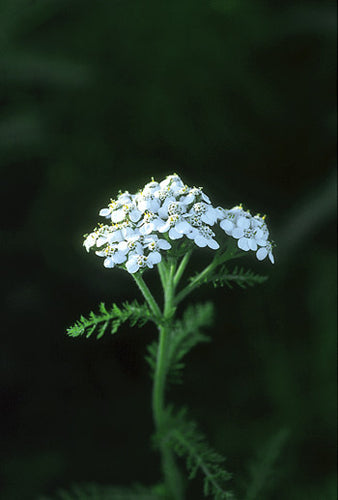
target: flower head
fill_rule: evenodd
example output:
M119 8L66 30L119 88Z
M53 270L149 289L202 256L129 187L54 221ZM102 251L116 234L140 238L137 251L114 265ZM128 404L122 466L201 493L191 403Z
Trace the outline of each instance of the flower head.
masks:
M274 263L273 253L272 255L273 242L268 240L269 232L264 218L259 215L252 216L249 211L244 211L241 205L228 210L225 210L218 206L218 218L221 218L220 226L227 235L231 236L237 240L238 248L246 252L250 250L256 252L257 260L262 260L268 255L271 262Z
M84 246L88 252L93 248L97 255L104 258L104 266L108 268L117 267L125 269L131 274L147 268L152 268L161 261L166 251L170 250L173 245L180 245L179 240L186 239L192 247L207 247L213 250L218 250L220 245L216 238L223 233L237 241L238 248L245 252L254 251L258 260L263 260L268 256L273 263L273 244L269 239L269 233L264 217L253 216L240 205L229 209L213 206L209 197L204 193L203 188L188 187L176 173L159 182L153 179L134 195L127 191L119 193L116 199L111 199L107 207L100 210L98 214L110 220L110 224L101 224L85 237Z

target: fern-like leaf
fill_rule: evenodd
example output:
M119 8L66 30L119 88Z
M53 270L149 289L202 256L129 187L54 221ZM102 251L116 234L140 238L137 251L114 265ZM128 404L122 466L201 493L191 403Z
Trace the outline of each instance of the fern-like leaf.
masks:
M205 496L213 495L214 500L234 500L234 495L228 488L227 482L232 478L231 474L222 467L225 459L209 446L203 434L199 431L195 422L188 420L186 410L182 409L175 415L172 409L169 409L167 415L168 419L165 426L165 431L161 434L155 437L170 446L177 455L186 459L186 464L189 475L189 479L194 479L198 472L202 473L204 477L203 483Z
M147 354L145 358L149 365L151 370L151 375L153 376L155 371L157 354L158 348L158 341L153 341L152 343L147 346Z
M197 344L203 342L209 342L211 339L200 330L212 324L214 313L214 305L210 302L200 304L196 304L188 307L184 313L181 319L174 322L169 333L170 337L169 348L167 355L167 366L166 368L169 382L174 383L180 383L182 379L182 372L185 365L183 359L188 352ZM148 351L146 358L153 374L155 368L158 346L158 342L156 341L150 344L147 349Z
M204 342L209 342L211 338L203 333L201 329L211 326L214 316L214 305L210 302L192 305L187 308L183 315L182 319L175 322L174 326L170 333L171 335L169 356L168 359L168 372L169 380L176 383L181 381L182 371L185 365L183 359L190 350L198 344Z
M226 285L231 289L233 288L233 283L244 289L255 285L264 283L269 277L257 274L250 270L247 270L241 267L236 266L233 271L229 271L226 266L222 266L218 271L205 278L204 283L212 283L216 287L222 287Z
M113 334L117 331L121 324L127 321L133 326L142 326L148 321L153 319L151 312L146 304L139 304L136 300L130 303L126 302L120 307L115 304L108 310L103 302L99 307L99 314L95 314L92 310L89 314L88 318L81 316L79 320L71 327L67 329L67 334L72 337L77 337L85 334L88 339L96 330L98 339L102 337L109 327L111 333Z
M262 496L262 492L267 490L271 485L276 476L275 465L278 458L279 457L287 439L289 433L287 429L282 429L275 435L274 435L259 453L256 460L252 463L249 470L251 478L248 484L245 500L259 500Z

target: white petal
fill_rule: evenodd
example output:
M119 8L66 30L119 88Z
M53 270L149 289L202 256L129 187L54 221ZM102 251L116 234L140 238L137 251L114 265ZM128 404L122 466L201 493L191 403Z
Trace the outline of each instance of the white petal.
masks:
M264 260L268 253L265 247L261 247L256 253L256 256L259 261L260 261Z
M178 222L175 226L176 231L180 233L184 233L188 232L191 228L191 225L187 222L183 220L183 221Z
M160 207L160 201L157 199L152 199L150 200L149 201L149 208L148 208L150 211L155 213L158 212L158 211Z
M184 183L183 182L179 176L175 174L176 175L171 176L172 180L171 188L175 191L179 191L180 190L184 187Z
M85 240L83 244L88 252L89 252L91 247L95 245L96 239L96 238L95 234L91 233Z
M274 264L274 261L275 263L274 257L271 251L269 253L269 258L272 264Z
M226 218L227 212L225 209L219 206L214 210L216 210L217 218L218 220L222 220Z
M258 239L267 240L269 235L269 232L267 231L263 231L259 229L258 229L255 234L256 239Z
M136 208L130 212L129 215L130 220L135 223L135 222L139 221L142 215L142 213L138 210Z
M209 204L211 203L210 199L209 198L206 194L202 192L202 200Z
M142 213L146 211L148 208L147 200L142 198L138 202L138 208Z
M158 246L160 249L167 250L171 248L171 244L167 241L163 239L159 239L161 240L158 240Z
M107 242L110 243L116 242L121 240L120 233L119 231L114 231L114 232L107 234Z
M249 247L252 251L256 251L258 247L257 248L257 244L254 238L250 238L248 242Z
M195 199L195 196L193 194L189 194L185 196L180 199L181 202L187 205L193 203Z
M112 222L116 223L119 222L123 221L125 217L125 213L123 209L119 209L117 210L112 212L111 214L111 218Z
M104 267L109 268L113 268L115 264L112 258L113 257L107 257L104 261Z
M262 229L258 228L255 232L255 233L256 240L259 240L263 238L264 232L263 233Z
M215 218L211 216L211 214L207 212L203 214L202 213L201 219L203 222L209 225L213 225L215 221Z
M232 232L232 236L237 239L242 238L244 234L244 230L241 228L235 227L237 228L234 228Z
M106 243L107 243L107 238L103 236L99 236L96 242L97 247L100 247Z
M120 204L130 204L131 200L131 196L129 192L127 191L123 193L122 193L118 196L118 200Z
M183 234L178 232L175 228L172 228L170 229L168 234L169 234L170 239L179 239L183 237Z
M118 248L120 251L127 252L128 250L128 243L126 241L122 241L118 243Z
M208 242L208 247L210 247L212 249L217 250L220 246L217 241L213 240L214 239L209 239Z
M99 213L100 216L109 217L111 212L111 210L107 208L104 208L100 210Z
M156 252L153 252L149 253L148 258L148 262L152 263L153 264L158 264L161 260L161 255L160 253L155 251Z
M196 236L198 231L195 229L191 231L186 234L186 236L190 239L194 239Z
M141 244L142 243L136 242L135 250L133 250L137 252L136 253L140 255L143 254L143 248Z
M151 193L152 193L154 190L159 189L159 183L155 181L152 181L148 183L144 186L143 192L145 191Z
M249 240L246 238L243 237L238 240L238 247L244 251L248 251L249 249L249 243L248 245Z
M138 232L130 227L125 227L120 230L124 238L130 238L134 236L138 236Z
M159 217L163 219L167 219L168 217L168 206L165 201L161 208L159 208L158 213Z
M236 222L237 226L243 229L248 229L250 226L250 222L248 218L244 217L239 217Z
M213 221L209 223L212 225L216 222L218 213L216 209L214 207L210 206L211 207L208 207L206 214L211 221Z
M204 247L207 246L208 240L201 235L197 235L194 241L195 241L196 245L200 247Z
M113 258L113 259L116 264L120 264L126 261L127 260L126 253L124 252L118 251L114 253Z
M149 235L154 230L154 226L153 222L149 222L151 223L146 223L144 226L144 234Z
M152 228L151 227L149 224L143 224L139 229L139 233L144 236L150 234L152 232Z
M167 222L163 224L164 225L158 227L158 231L161 233L167 232L170 228L170 223L168 220Z
M136 259L130 259L126 264L127 271L130 273L134 273L138 271L139 267L139 265L137 263Z
M234 226L233 222L232 222L227 219L223 219L220 223L220 227L226 232L231 234L234 227Z
M144 236L145 235L149 233L146 232L147 226L147 224L142 224L138 229L140 234Z
M160 218L157 218L152 221L152 225L153 224L155 230L159 230L157 229L162 226L165 222L164 220Z
M146 246L150 243L157 242L158 238L159 237L155 234L151 234L151 235L146 236L143 241L144 245L145 246Z

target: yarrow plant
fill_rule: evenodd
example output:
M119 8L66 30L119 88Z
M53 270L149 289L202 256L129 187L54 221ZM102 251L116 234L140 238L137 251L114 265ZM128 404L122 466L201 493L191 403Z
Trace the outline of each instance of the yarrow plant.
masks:
M154 442L162 458L163 483L152 489L150 498L174 500L184 500L186 486L176 462L176 456L186 458L189 478L194 478L197 473L204 475L204 496L212 496L217 500L235 498L227 484L231 476L223 467L223 458L210 447L194 422L188 418L186 409L177 409L164 401L167 384L179 382L184 365L183 358L196 344L210 340L201 330L212 323L213 307L210 302L188 306L181 316L177 317L178 308L182 301L202 284L211 283L215 286L238 284L243 287L263 282L266 278L238 267L229 270L226 263L249 252L254 253L259 262L267 258L274 264L273 248L265 218L251 213L240 205L229 209L213 205L201 187L188 187L176 173L159 182L152 179L138 193L120 192L99 214L104 220L89 234L85 235L84 246L87 251L92 251L103 260L106 269L119 268L126 271L133 277L145 300L142 304L136 301L108 308L102 303L98 314L91 312L88 318L83 317L67 330L70 336L76 337L84 334L88 337L96 331L98 339L109 329L114 334L122 323L128 321L133 325L143 326L148 320L156 324L159 336L148 348L147 360L151 368L153 380L152 405L155 429ZM205 268L182 282L192 254L199 247L210 254L210 262ZM163 304L158 303L143 277L145 270L157 268L163 291Z

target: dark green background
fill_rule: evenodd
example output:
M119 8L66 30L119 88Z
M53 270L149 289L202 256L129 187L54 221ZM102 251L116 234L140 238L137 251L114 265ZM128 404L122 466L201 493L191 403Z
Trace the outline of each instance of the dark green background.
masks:
M214 447L227 456L227 468L234 473L233 488L241 499L250 462L276 433L287 428L290 434L276 466L276 481L262 497L268 499L331 500L335 499L335 293L336 289L335 224L335 3L330 1L262 2L255 0L186 1L93 0L1 0L0 5L0 36L1 114L0 123L2 292L0 371L1 415L0 479L5 500L29 500L77 482L92 481L111 484L154 483L160 479L158 459L148 443L152 431L148 369L144 361L145 346L156 335L150 326L138 331L125 327L115 336L98 341L66 338L65 328L100 302L124 301L138 294L127 273L103 269L102 262L82 249L82 235L95 227L99 211L119 189L137 190L153 176L159 179L176 170L187 184L204 186L214 203L229 207L240 202L255 212L267 213L270 230L277 243L275 267L250 256L240 262L270 277L267 283L251 290L202 289L192 300L214 299L218 308L212 344L199 347L190 355L183 386L169 394L176 403L187 403ZM199 486L190 490L191 499L200 500ZM156 273L146 274L150 284Z

